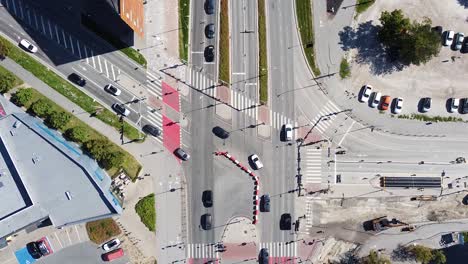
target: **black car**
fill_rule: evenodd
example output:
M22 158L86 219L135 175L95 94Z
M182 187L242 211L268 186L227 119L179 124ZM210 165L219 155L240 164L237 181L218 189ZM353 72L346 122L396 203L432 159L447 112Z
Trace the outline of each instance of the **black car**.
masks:
M154 126L150 124L146 124L148 125L144 125L142 129L145 133L149 134L155 137L157 137L161 135L161 130Z
M190 159L190 155L186 153L183 149L179 148L178 148L174 150L174 154L179 158L185 161L186 161Z
M428 112L430 110L431 106L431 101L432 101L430 97L424 97L426 98L422 98L421 105L421 111L424 112Z
M222 128L218 126L217 126L213 128L212 131L215 135L222 139L224 139L228 138L230 134L228 133L230 132L228 132Z
M465 40L463 42L461 50L462 53L468 53L468 38L465 38Z
M463 98L459 101L461 101L459 108L459 110L461 114L465 114L468 113L468 98Z
M213 195L211 190L207 190L202 193L202 202L204 206L204 207L208 208L213 206Z
M204 51L204 55L206 63L207 62L213 62L214 60L214 46L212 45L210 45L206 47Z
M206 14L210 15L214 14L215 4L215 0L205 0L205 2L204 6Z
M36 242L31 242L26 245L26 247L28 252L34 259L38 259L42 257L42 256L41 252Z
M71 81L82 87L86 85L86 80L82 77L75 73L73 73L69 75L68 78Z
M212 228L212 215L207 213L201 216L201 225L202 229L207 230L211 230Z
M263 248L260 250L259 259L259 264L268 264L269 262L269 253L267 248Z
M260 211L263 212L270 212L270 198L268 194L264 194L266 195L261 196L260 205Z
M215 32L215 28L213 23L211 23L205 26L205 34L206 38L211 39L214 37Z
M286 213L281 215L280 224L280 230L291 230L291 215L288 213Z

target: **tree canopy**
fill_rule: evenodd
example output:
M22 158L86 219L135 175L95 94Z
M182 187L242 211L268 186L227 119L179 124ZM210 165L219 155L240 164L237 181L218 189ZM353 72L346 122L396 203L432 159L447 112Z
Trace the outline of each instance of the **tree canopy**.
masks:
M406 65L412 64L419 65L426 62L439 53L441 45L441 36L435 31L431 30L431 21L429 18L425 18L422 22L415 21L411 22L409 18L405 17L401 9L398 9L391 12L385 11L381 13L380 21L381 23L378 34L378 38L382 44L383 44L392 60L397 60Z

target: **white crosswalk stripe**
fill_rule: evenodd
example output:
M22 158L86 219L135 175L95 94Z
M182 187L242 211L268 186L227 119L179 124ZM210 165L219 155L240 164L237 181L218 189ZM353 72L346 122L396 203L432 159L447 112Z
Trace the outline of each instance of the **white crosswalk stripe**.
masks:
M267 248L269 253L270 258L271 257L296 257L297 255L297 242L288 243L282 242L269 242L265 243L260 243L259 246L258 251L259 251L263 248Z
M219 259L219 253L221 252L218 252L216 246L213 244L189 244L186 248L186 254L187 258L208 258Z
M311 123L314 125L315 123L315 129L319 131L320 133L324 133L328 127L332 124L333 121L336 117L336 115L330 115L330 114L339 112L340 110L333 102L329 101L328 101L316 117L315 116ZM320 121L317 123L315 122Z
M306 216L305 231L308 232L309 230L313 225L313 207L312 209L313 202L312 197L310 197L307 199L306 206Z
M282 129L282 126L286 124L291 124L297 127L297 122L293 122L293 120L285 116L280 113L270 110L270 115L271 127L278 130Z
M216 87L217 83L213 80L201 72L189 67L187 67L187 72L186 76L188 76L187 81L188 84L195 89L199 90L199 91L212 97L216 97Z
M303 172L304 177L303 182L307 184L308 183L322 183L322 150L313 148L304 148L302 159L304 169Z

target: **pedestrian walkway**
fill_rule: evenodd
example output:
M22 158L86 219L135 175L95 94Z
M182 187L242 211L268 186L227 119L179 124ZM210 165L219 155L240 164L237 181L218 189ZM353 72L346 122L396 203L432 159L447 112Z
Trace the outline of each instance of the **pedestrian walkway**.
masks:
M186 72L186 74L187 78L186 83L193 88L198 90L203 93L208 95L211 97L216 98L217 94L216 90L218 83L213 80L214 79L207 76L202 72L192 67L186 67L187 74Z
M291 257L293 258L297 256L297 242L291 242L293 243L285 242L269 242L265 243L260 243L258 249L259 253L262 248L266 248L268 249L270 258L285 257Z
M322 183L322 149L318 149L313 147L301 147L303 173L303 183L308 184Z
M324 134L327 129L333 122L336 117L336 113L340 112L341 111L332 101L328 101L324 106L314 118L311 123L316 126L315 127L314 129L319 131L320 133ZM316 122L319 121L318 123Z
M211 243L213 244L188 244L186 248L186 254L187 258L197 258L195 259L204 258L215 259L219 259L219 253L220 255L219 249L216 244Z

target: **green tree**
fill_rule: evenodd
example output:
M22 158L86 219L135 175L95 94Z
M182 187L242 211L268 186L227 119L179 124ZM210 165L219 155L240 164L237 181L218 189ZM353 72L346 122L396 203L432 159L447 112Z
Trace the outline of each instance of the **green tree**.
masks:
M102 166L106 169L108 169L121 166L121 165L124 161L125 154L120 151L111 151L113 152L108 152L103 158L101 161Z
M73 141L76 142L82 143L87 141L89 136L89 130L82 126L77 126L67 130L65 134L67 137L68 138Z
M368 256L363 258L362 261L363 264L391 264L390 260L384 257L379 255L376 251L372 250L371 250Z
M425 18L421 23L416 21L412 22L404 16L402 10L398 9L391 12L385 11L381 13L380 21L381 23L378 34L378 38L385 48L392 59L397 60L406 65L412 64L419 65L428 61L434 56L438 54L440 50L440 35L436 32L431 30L431 21L429 18Z
M423 264L426 264L430 262L433 258L432 250L429 248L424 246L418 245L414 245L416 246L411 246L409 247L409 251L414 255L415 259Z
M52 107L48 99L45 99L43 98L38 100L31 105L30 110L36 115L40 117L45 118L50 114L51 108Z
M23 89L19 89L16 93L14 93L12 97L12 101L17 105L19 106L23 106L27 104L31 100L33 96L33 92L32 88L27 88Z
M0 73L0 93L5 93L12 89L15 85L16 83L16 79L14 75L8 72L4 72L2 70Z
M61 111L55 111L53 112L47 116L46 123L53 128L58 129L62 129L67 125L71 118L71 115L68 113Z
M436 264L445 264L446 262L446 257L443 252L444 251L439 250L435 250L434 252L433 250L433 257L431 263Z
M84 149L95 159L99 162L100 162L104 159L107 154L108 149L111 147L109 143L105 140L101 139L94 139L96 140L91 140L87 141L84 145Z

